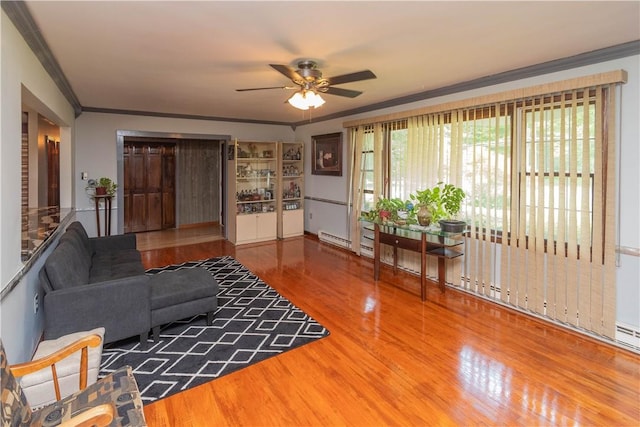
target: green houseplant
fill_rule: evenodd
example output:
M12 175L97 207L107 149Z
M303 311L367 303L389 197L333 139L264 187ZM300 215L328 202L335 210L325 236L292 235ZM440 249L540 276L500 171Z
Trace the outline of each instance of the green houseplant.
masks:
M421 216L420 209L429 211L431 222L440 222L442 227L442 221L454 221L456 224L465 223L461 221L455 221L455 217L460 211L462 206L462 202L466 196L462 189L452 184L446 184L439 182L434 187L423 190L419 190L415 194L411 194L410 198L416 202L416 213L420 221ZM421 225L429 225L421 223Z
M362 218L369 221L380 222L384 223L391 222L398 224L407 224L405 223L415 222L411 215L413 206L410 201L404 201L399 198L384 198L380 197L377 202L375 208L362 215Z
M96 181L95 194L98 195L104 195L113 196L115 193L118 185L109 178L105 177L101 177Z

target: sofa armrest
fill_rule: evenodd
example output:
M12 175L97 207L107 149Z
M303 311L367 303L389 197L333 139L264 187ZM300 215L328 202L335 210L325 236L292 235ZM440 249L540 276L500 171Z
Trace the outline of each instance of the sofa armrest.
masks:
M93 249L94 253L112 252L113 251L127 249L136 249L136 238L135 234L125 234L121 235L118 235L88 238Z
M54 339L66 334L98 327L105 327L105 343L146 333L150 330L150 300L151 290L148 276L142 275L129 277L51 291L45 294L44 301L45 323L45 339Z

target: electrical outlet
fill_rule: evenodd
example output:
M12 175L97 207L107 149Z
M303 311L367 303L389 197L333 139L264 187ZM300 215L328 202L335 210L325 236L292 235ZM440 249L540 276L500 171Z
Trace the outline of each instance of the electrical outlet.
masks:
M39 300L37 292L34 296L33 304L34 314L37 314L39 307Z
M313 217L313 215L310 211L309 215L309 219L312 219Z

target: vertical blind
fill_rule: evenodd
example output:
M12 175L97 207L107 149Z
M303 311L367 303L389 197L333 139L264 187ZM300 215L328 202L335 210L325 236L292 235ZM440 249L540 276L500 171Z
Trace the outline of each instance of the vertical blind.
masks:
M374 197L387 196L392 189L389 184L399 181L389 166L393 146L392 130L406 129L405 165L403 169L402 189L406 194L432 186L441 181L462 187L467 194L463 217L470 225L464 261L449 260L447 279L453 286L556 321L612 338L615 331L615 118L615 82L583 87L412 116L406 118L350 127L352 186L352 212L351 233L354 250L359 253L360 225L357 220L362 210L362 150L368 135L373 144Z

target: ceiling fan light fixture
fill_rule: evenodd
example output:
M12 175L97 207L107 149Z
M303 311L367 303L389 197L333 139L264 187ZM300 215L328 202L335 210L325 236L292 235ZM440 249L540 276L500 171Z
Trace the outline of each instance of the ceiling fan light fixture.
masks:
M313 91L303 90L297 92L287 100L294 107L303 110L308 110L310 107L317 108L321 106L325 103L324 99L318 94Z
M325 103L325 100L317 93L313 91L308 91L306 94L307 102L308 100L309 105L315 107L313 108L317 108L321 106Z

